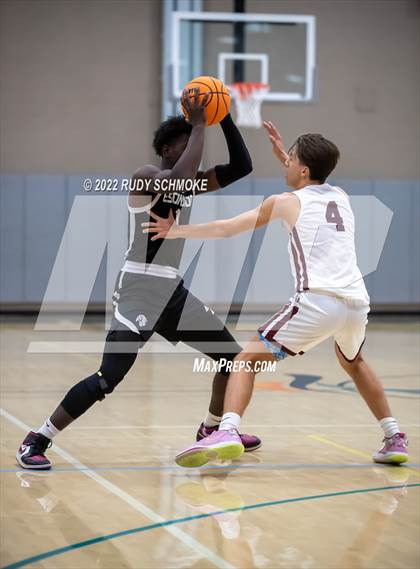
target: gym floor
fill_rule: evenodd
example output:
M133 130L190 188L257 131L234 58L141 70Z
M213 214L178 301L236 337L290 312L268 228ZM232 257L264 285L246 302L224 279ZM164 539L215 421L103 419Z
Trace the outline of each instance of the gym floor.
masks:
M38 428L71 386L97 369L104 335L102 323L90 317L81 332L35 332L28 317L4 317L2 323L1 419L1 567L72 568L301 568L416 568L420 565L418 533L420 508L419 433L419 320L413 317L370 317L364 355L380 376L389 395L392 411L409 437L410 463L395 467L373 464L371 454L381 446L381 430L335 359L332 341L328 341L303 357L289 358L278 364L275 372L258 375L254 397L243 421L243 431L258 434L263 440L262 448L231 463L213 463L200 469L182 469L173 462L175 452L192 441L208 406L212 373L193 373L193 358L199 354L170 347L163 354L159 337L152 340L122 384L103 402L99 403L55 439L49 454L54 469L47 472L22 471L15 461L15 451L29 428ZM253 319L232 333L244 344L256 328Z

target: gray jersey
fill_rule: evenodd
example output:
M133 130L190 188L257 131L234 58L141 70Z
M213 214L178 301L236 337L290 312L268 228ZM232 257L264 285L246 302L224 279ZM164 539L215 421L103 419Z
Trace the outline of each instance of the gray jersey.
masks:
M151 197L149 203L143 207L135 208L128 206L129 214L129 246L125 254L125 263L123 270L127 272L142 273L146 271L151 275L173 278L177 275L184 245L185 239L177 239L171 240L159 239L152 241L153 233L143 234L142 223L154 220L149 214L150 210L160 217L167 218L171 212L179 224L188 224L189 220L193 197L193 192L170 192L158 194L152 192L146 195Z

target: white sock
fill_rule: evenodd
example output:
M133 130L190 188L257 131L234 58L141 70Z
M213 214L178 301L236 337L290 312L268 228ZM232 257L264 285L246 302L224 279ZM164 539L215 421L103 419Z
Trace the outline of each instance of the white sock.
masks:
M219 427L219 431L222 430L227 430L234 429L239 430L239 427L241 419L240 415L236 413L232 412L228 412L223 414L221 422Z
M43 434L46 438L53 439L53 437L57 435L60 431L53 425L50 419L45 420L47 421L35 432Z
M385 438L389 438L400 432L397 422L393 417L387 417L380 420L379 419L379 423L384 432Z
M207 427L214 427L219 425L221 421L222 418L213 414L209 411L208 411L206 416L204 420L204 425Z

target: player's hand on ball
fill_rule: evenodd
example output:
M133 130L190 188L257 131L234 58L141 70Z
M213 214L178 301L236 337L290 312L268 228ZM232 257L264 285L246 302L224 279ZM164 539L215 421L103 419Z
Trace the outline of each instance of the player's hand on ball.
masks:
M206 125L207 119L205 111L205 106L209 99L211 93L205 93L204 95L200 95L199 89L194 89L194 96L191 98L188 91L184 89L181 99L181 103L183 107L187 117L187 121L193 126Z
M271 121L264 121L263 125L267 132L269 137L269 139L272 144L273 152L280 161L287 167L289 158L287 153L284 148L282 136L280 134L277 129Z
M174 239L179 238L178 232L179 230L179 225L175 221L172 211L170 209L170 213L168 218L162 218L157 215L151 211L149 212L150 216L156 221L146 222L142 223L143 233L156 233L152 238L151 236L151 241L159 239Z

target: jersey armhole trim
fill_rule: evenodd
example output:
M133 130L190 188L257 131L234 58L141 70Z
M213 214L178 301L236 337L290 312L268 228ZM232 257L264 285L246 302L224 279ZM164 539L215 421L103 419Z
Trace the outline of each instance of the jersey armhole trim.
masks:
M286 224L289 229L289 234L291 235L294 229L298 223L302 212L303 207L303 203L301 199L298 194L299 191L294 191L290 193L293 194L298 199L300 208L299 211L298 215L294 224L293 227L289 227L289 226L290 225Z

